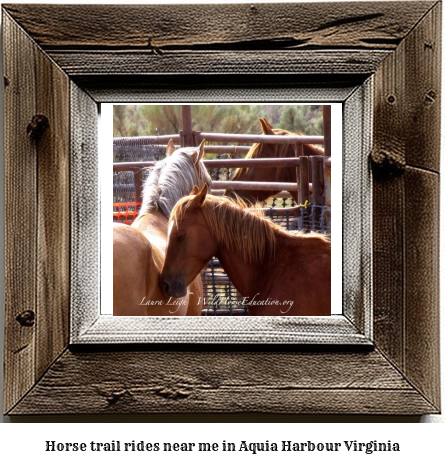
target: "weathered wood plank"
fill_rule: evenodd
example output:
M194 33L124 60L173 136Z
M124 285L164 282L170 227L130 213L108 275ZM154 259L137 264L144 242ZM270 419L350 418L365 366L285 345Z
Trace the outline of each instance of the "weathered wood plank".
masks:
M256 51L243 50L237 51L208 51L204 57L201 51L168 51L159 56L150 51L87 51L83 50L49 51L49 54L65 72L74 77L84 75L121 75L152 74L156 75L193 73L194 74L242 74L247 73L262 74L266 68L269 73L276 73L287 74L291 73L308 74L370 74L376 71L381 61L391 52L387 50L349 50L345 51L327 50L320 51L290 50L282 50L269 51L260 50Z
M325 3L321 15L319 3L224 4L200 5L25 5L12 4L4 5L7 10L44 49L57 47L70 48L77 46L88 48L109 48L147 49L157 53L172 47L188 48L194 46L202 49L211 46L218 48L233 47L237 50L318 47L394 49L435 3L413 1L404 3L382 2L369 2ZM191 29L191 23L200 25Z
M405 99L410 98L406 94L406 62L410 59L407 55L404 41L393 54L383 61L375 76L373 127L373 144L371 156L374 171L373 188L373 262L374 338L378 347L392 359L396 366L403 370L405 366L404 352L405 342L405 292L404 255L405 251L404 232L404 182L401 174L405 168L406 160L406 127L410 123L405 120L406 110Z
M71 137L71 170L70 174L71 190L70 208L71 212L71 242L70 246L71 266L70 270L71 274L70 302L71 306L71 327L70 340L79 332L88 327L96 320L99 314L100 297L100 244L99 229L100 209L99 186L98 129L98 108L95 102L75 84L71 83L70 87L71 97L71 111L70 115Z
M203 12L202 5L173 6L93 5L6 5L14 21L5 13L5 121L7 248L6 293L5 409L13 414L42 413L256 412L278 413L365 413L406 414L438 412L437 232L438 108L439 22L440 5L436 2L379 2L354 4L325 3L321 16L319 4L212 5ZM376 70L374 133L376 148L391 156L397 176L382 177L374 181L374 293L374 335L378 350L371 352L326 348L304 352L277 352L258 347L249 352L239 347L207 350L179 347L141 352L108 352L89 346L86 352L66 352L43 373L45 367L66 342L65 323L61 323L62 335L56 335L53 351L53 328L37 332L32 325L37 291L55 309L57 321L63 321L63 291L53 301L43 280L50 266L65 268L66 258L58 259L47 247L38 252L36 237L38 212L48 214L52 195L44 187L55 187L48 174L59 153L40 161L42 185L38 187L41 206L37 204L36 143L23 134L37 107L49 110L49 122L65 102L58 70L47 79L55 84L55 106L42 100L54 96L46 90L36 97L35 83L43 82L29 62L42 52L26 35L62 62L82 88L71 92L71 125L84 134L71 145L83 168L70 179L79 181L76 208L72 203L73 225L80 221L78 242L71 247L78 273L82 264L92 264L88 246L80 243L84 239L98 249L90 236L98 231L87 222L98 217L82 213L98 183L87 173L96 132L80 122L83 108L91 117L94 104L81 89L86 89L99 101L156 99L160 101L254 101L252 95L264 101L296 101L302 94L307 101L335 88L338 101L345 101L352 91L345 88L362 82L365 69ZM38 218L39 243L48 245L50 237L65 245L66 231L55 219ZM78 304L97 306L96 291L84 296L83 291L98 280L97 269L76 276ZM232 74L197 76L190 66L178 85L177 74L182 64L195 63L204 74L206 56L213 70L223 70L225 59ZM293 53L301 59L300 70L322 69L324 75L298 74L297 59L287 76L278 59ZM56 198L63 202L64 165L56 169ZM39 305L38 325L50 325L49 314ZM350 318L361 329L368 327L359 311ZM251 74L282 70L279 76L242 75L250 65ZM126 74L125 63L116 64L114 56L126 57L134 75ZM340 54L350 51L353 59L342 68ZM245 67L235 68L235 55L247 57ZM351 74L336 76L333 86L329 68ZM18 309L29 300L33 303L32 313ZM63 117L54 127L65 136ZM64 143L52 139L49 143L65 151ZM155 65L164 73L172 71L172 77L156 75ZM51 284L65 282L64 276L49 279ZM252 57L258 53L262 62L255 67ZM135 70L139 62L147 74ZM424 172L409 165L421 166L431 172ZM94 68L94 55L102 63ZM201 27L193 27L198 16ZM415 224L420 207L420 224ZM23 326L17 327L17 313Z
M4 103L5 107L4 132L5 178L5 309L5 332L4 411L9 410L31 388L35 381L35 369L34 362L35 355L36 273L36 234L37 210L36 183L37 163L35 142L27 135L27 127L35 113L35 69L33 65L35 46L26 35L8 15L4 13L2 26L4 50L3 58L4 70Z
M69 177L70 159L69 79L41 50L37 50L35 58L36 74L36 114L46 116L48 127L35 137L38 164L37 169L37 183L38 187L37 208L38 217L37 230L37 307L36 374L39 378L52 362L64 349L68 343L69 329L70 255L69 251L70 237L70 214L69 209L70 187Z
M441 53L442 25L441 21L442 3L439 2L409 36L405 42L406 52L408 58L406 68L407 77L406 82L406 112L404 116L407 130L406 135L406 162L411 165L428 169L439 172L440 162L440 131L441 109Z
M211 350L199 351L172 351L92 353L65 353L12 414L53 413L251 413L360 413L410 414L435 411L378 352L363 353L345 352L298 353L246 352L230 353Z
M428 342L438 336L438 203L439 193L437 176L433 174L439 170L439 145L440 107L435 88L440 85L439 47L440 35L434 36L440 26L440 5L438 4L391 56L386 59L376 74L373 159L375 176L373 193L374 209L373 221L374 241L374 330L376 344L433 403L438 403L438 347ZM419 166L431 171L414 170L410 165Z
M433 402L436 406L440 407L440 360L439 345L431 342L439 339L440 326L439 289L439 200L440 182L439 175L421 169L407 168L405 175L405 221L406 267L405 280L406 284L405 355L406 373L411 382Z
M385 59L376 74L376 111L374 121L375 126L374 133L378 134L373 150L373 161L394 172L403 171L405 165L409 164L438 172L440 155L439 140L437 136L440 132L440 102L441 68L440 64L441 54L441 5L437 4L426 18L422 20L410 36L400 45L396 51Z
M404 216L403 210L404 202L404 184L403 179L379 180L374 179L373 186L373 312L374 325L373 330L375 343L381 350L389 356L400 369L404 369L404 327L405 323L404 278L404 230L403 226Z
M343 207L342 211L343 227L342 245L343 249L343 313L354 325L360 332L372 339L372 324L371 320L372 298L372 287L371 283L372 269L371 259L372 251L371 216L372 212L371 191L371 177L369 171L369 163L367 157L371 147L372 139L371 129L373 80L369 79L346 100L344 106L344 116L343 131L345 142L343 148L342 168L344 175L342 179L342 197Z

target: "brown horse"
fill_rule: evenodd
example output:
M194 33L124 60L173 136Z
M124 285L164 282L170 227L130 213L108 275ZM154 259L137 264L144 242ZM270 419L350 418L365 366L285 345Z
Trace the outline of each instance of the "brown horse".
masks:
M296 169L290 168L272 168L239 168L235 170L232 180L237 181L264 182L277 182L296 183ZM255 143L246 155L245 159L260 158L283 158L296 157L295 150L295 144ZM278 193L279 191L230 190L225 191L224 195L232 198L236 195L241 198L251 203L261 202ZM260 118L263 135L271 135L294 136L299 135L285 130L273 128L266 118ZM303 149L304 155L324 155L323 149L311 144L304 144ZM297 192L289 192L298 204Z
M169 316L200 315L202 308L202 285L200 276L196 276L189 284L186 296L181 299L166 299L159 285L160 272L164 263L167 240L168 217L177 200L191 192L195 184L203 186L212 182L202 162L204 151L204 140L198 148L181 148L175 151L172 140L168 146L166 159L156 163L145 184L141 211L132 226L114 223L113 228L113 316Z
M177 298L186 295L187 285L194 280L212 256L216 256L234 285L245 299L250 315L259 316L273 315L300 316L326 316L331 314L331 243L320 234L291 234L272 223L258 213L253 212L231 199L207 195L207 185L199 193L196 187L192 194L180 200L174 208L170 217L167 253L161 276L161 284L166 295Z

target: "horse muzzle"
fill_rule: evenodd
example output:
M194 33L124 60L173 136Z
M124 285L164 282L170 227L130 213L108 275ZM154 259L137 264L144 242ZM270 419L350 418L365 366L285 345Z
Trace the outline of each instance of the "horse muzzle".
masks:
M163 279L161 275L161 280L160 285L163 291L168 297L172 297L177 298L187 295L187 287L183 281L178 279L173 280Z

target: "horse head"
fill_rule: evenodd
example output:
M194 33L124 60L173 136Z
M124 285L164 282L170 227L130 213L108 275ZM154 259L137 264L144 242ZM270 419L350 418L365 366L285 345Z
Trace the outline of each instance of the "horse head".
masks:
M206 199L208 188L206 184L200 191L197 186L192 190L192 194L180 200L175 207L171 215L168 230L168 243L165 262L160 279L160 285L167 296L176 298L185 296L187 292L187 287L196 277L215 253L218 245L216 240L209 232L206 221L201 209Z

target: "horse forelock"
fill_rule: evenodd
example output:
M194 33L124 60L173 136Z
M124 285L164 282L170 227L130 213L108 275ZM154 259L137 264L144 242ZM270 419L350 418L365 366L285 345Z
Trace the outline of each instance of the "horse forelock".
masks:
M267 258L274 258L276 245L275 230L282 230L263 215L263 211L247 208L247 204L239 198L235 199L207 195L201 210L212 234L219 244L232 250L236 254L240 254L246 262L260 264ZM194 196L189 196L182 199L177 203L170 216L170 222L179 225L183 218Z
M201 188L205 183L211 185L211 178L201 160L197 165L196 165L189 152L179 149L174 152L171 156L161 161L156 163L145 183L143 194L143 200L140 215L160 209L168 219L174 206L178 200L190 193L196 184Z

